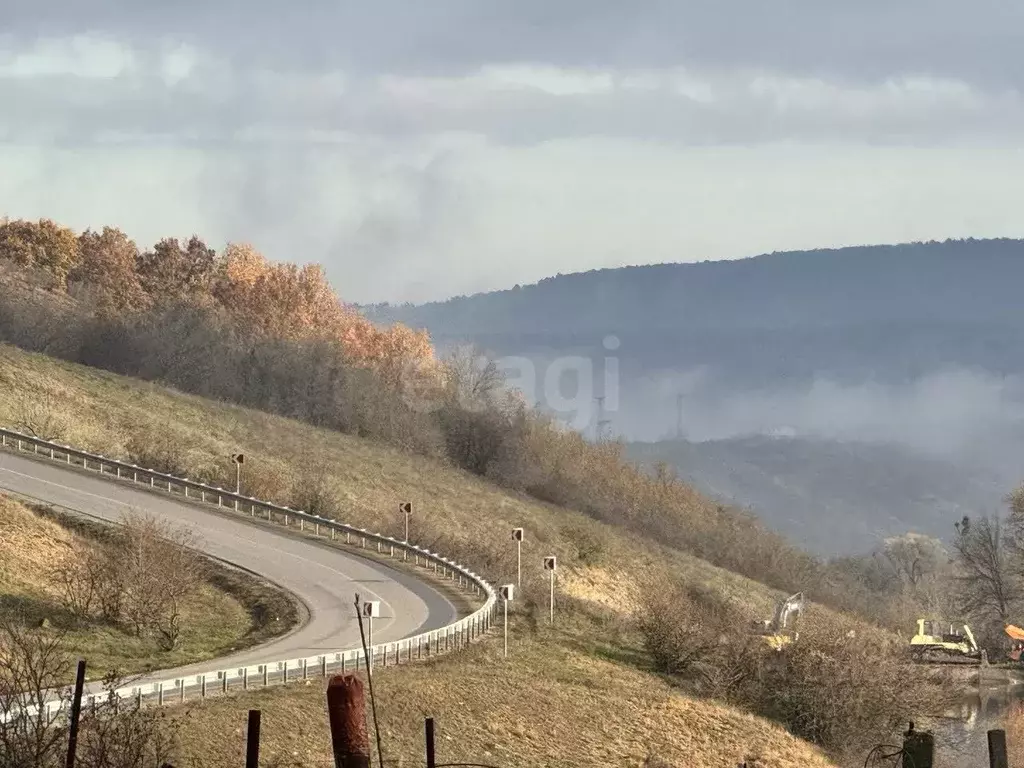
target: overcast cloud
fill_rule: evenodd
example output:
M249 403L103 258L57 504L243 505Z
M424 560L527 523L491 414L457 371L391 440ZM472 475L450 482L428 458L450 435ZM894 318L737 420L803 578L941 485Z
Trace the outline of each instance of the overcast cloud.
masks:
M1024 72L1017 53L1024 6L1002 2L789 2L649 0L645 2L447 0L359 3L178 2L18 2L5 3L0 42L0 215L55 218L77 228L115 223L146 246L161 236L200 233L215 245L247 239L272 258L325 263L342 296L355 301L427 299L533 281L552 273L634 263L737 257L770 250L960 236L1023 236L1024 223L1014 205L1024 191Z

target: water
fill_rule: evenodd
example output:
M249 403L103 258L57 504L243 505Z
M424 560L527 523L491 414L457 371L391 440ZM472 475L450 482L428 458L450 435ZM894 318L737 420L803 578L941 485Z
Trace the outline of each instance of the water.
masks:
M923 730L931 730L935 737L936 751L936 768L971 768L988 765L987 731L991 729L1004 728L1007 714L1019 704L1024 703L1024 680L1007 684L1003 683L974 690L962 702L958 710L947 712L943 718L922 718L915 726Z

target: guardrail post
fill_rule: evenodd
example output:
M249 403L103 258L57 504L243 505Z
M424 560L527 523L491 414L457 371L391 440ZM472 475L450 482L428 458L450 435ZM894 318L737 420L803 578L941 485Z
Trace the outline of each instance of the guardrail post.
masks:
M264 664L263 667L263 686L267 687L269 683L269 664Z
M248 667L243 668L243 691L248 689Z
M303 680L306 681L308 680L308 660L303 658L302 667Z
M164 683L160 682L158 685L158 703L161 707L164 703Z
M183 677L179 682L180 688L179 703L184 702L185 698L185 682Z
M321 673L322 677L327 678L327 659L326 655L321 658Z
M227 694L228 690L228 671L224 670L222 678L222 692Z
M205 674L201 676L201 698L205 699L207 695L207 679Z
M288 662L285 660L283 668L283 680L284 684L288 684Z

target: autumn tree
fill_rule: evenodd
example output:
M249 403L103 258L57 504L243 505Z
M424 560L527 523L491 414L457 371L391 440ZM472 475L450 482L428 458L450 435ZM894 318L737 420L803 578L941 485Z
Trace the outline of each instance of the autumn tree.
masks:
M41 269L53 276L55 287L63 289L66 285L67 276L79 260L78 241L73 231L48 219L41 219L36 222L23 220L5 221L0 222L0 259L8 259L21 266L33 266Z
M219 263L213 293L240 330L247 335L291 340L336 338L346 319L341 303L331 288L321 267L317 265L299 266L292 264L270 262L250 245L232 243L227 246Z
M139 253L136 244L117 228L105 227L100 233L88 229L78 237L80 259L68 277L69 281L82 283L91 289L99 309L104 312L125 312L143 310L149 306L150 300L143 287L136 269Z
M169 304L183 301L202 303L208 299L216 267L217 258L215 250L209 247L197 236L193 235L183 246L176 238L166 238L158 242L153 248L140 254L136 260L136 271L143 289L156 304Z

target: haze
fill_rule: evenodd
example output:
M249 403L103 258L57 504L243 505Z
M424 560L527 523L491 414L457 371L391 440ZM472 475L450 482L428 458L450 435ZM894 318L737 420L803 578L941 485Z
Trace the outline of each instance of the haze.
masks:
M772 250L963 236L1020 236L1024 231L1015 203L1024 192L1022 77L1015 38L1024 10L1012 4L792 2L770 7L754 2L565 2L307 3L283 13L280 4L187 3L63 1L5 7L0 54L0 210L13 217L52 217L77 228L115 223L146 246L161 236L200 233L218 247L228 240L247 240L274 259L324 262L341 295L351 301L419 301L531 282L549 274L625 264L731 258Z

